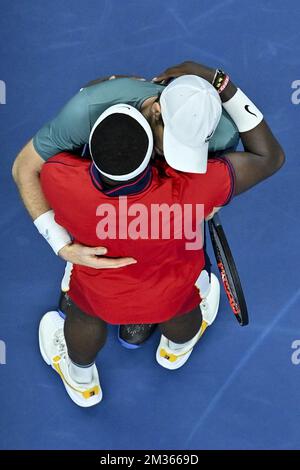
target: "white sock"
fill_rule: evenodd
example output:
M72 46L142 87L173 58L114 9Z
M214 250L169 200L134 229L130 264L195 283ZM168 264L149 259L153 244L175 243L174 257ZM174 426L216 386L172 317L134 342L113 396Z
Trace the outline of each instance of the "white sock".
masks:
M93 373L93 367L94 363L89 366L80 366L70 361L69 367L69 371L71 378L75 381L80 384L87 384L91 382L92 381Z

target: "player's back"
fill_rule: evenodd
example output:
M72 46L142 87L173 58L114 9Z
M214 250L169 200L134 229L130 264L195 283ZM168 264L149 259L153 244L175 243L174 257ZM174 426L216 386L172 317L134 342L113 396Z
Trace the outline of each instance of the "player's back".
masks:
M90 246L105 246L108 250L107 256L114 257L130 256L136 259L138 263L123 268L98 270L81 266L75 266L72 277L71 288L74 301L88 313L95 314L100 310L102 315L108 315L107 321L114 323L112 314L122 308L125 316L130 314L130 321L138 323L141 319L139 312L143 309L143 322L157 321L172 312L192 309L199 300L194 284L204 265L201 231L199 226L213 207L224 202L229 195L231 187L229 173L226 165L220 161L210 162L207 175L199 175L177 172L166 165L154 163L149 171L149 180L145 182L145 186L136 193L122 194L122 188L114 189L108 191L98 186L93 175L92 161L80 159L69 154L64 153L51 158L43 167L41 178L43 190L56 215L56 221L66 228L78 243ZM222 177L216 182L218 173Z

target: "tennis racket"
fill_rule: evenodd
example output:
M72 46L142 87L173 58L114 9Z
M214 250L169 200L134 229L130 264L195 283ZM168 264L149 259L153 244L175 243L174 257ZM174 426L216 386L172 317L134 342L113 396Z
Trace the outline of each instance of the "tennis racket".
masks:
M215 215L208 223L209 231L214 252L216 258L217 264L228 300L232 310L237 320L241 326L246 326L249 322L247 306L237 269L223 228L219 216Z

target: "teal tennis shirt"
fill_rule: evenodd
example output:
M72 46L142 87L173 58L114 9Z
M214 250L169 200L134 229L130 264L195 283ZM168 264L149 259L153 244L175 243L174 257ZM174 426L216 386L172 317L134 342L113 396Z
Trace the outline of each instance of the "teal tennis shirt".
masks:
M156 96L163 90L163 86L150 82L137 80L129 78L120 78L109 80L81 89L62 109L57 116L42 127L33 138L33 145L38 154L45 160L65 150L74 151L89 142L89 134L96 120L106 109L115 104L124 103L128 104L140 110L142 105L145 100L151 97ZM222 116L214 135L210 142L209 147L209 151L219 151L236 146L239 139L238 130L226 112L223 110Z

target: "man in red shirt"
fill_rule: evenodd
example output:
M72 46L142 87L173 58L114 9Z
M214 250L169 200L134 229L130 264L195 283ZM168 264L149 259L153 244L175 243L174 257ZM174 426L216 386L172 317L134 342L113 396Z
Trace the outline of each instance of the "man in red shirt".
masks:
M175 152L165 155L168 163L157 160L150 161L153 145L151 130L148 123L138 111L126 105L111 108L100 116L91 133L90 146L93 162L81 160L65 153L53 157L44 165L41 175L43 191L55 213L55 220L72 234L73 242L95 247L99 238L103 239L112 256L131 256L133 263L117 270L101 270L75 265L70 279L70 289L64 298L62 308L66 316L65 325L56 312L48 312L40 323L40 349L45 361L59 373L70 397L80 406L91 406L101 402L102 394L95 359L106 340L106 324L159 323L162 334L156 357L159 364L169 369L176 369L184 364L207 326L213 322L218 310L219 285L213 276L210 290L204 293L194 286L205 265L203 242L198 227L211 212L227 203L233 195L244 191L280 168L284 159L282 150L255 105L225 77L220 76L220 85L228 90L222 97L223 104L240 130L243 143L247 152L227 154L223 159L211 159L206 163L208 141L215 129L221 107L217 91L203 79L195 76L182 77L177 80L190 80L191 89L196 78L206 100L205 110L195 106L195 148L182 156L172 133L172 122L182 118L183 126L181 140L185 138L184 121L180 103L162 112L165 125L165 138ZM153 208L164 203L169 209L169 216L160 223L155 219ZM100 140L102 150L94 156L93 148Z

